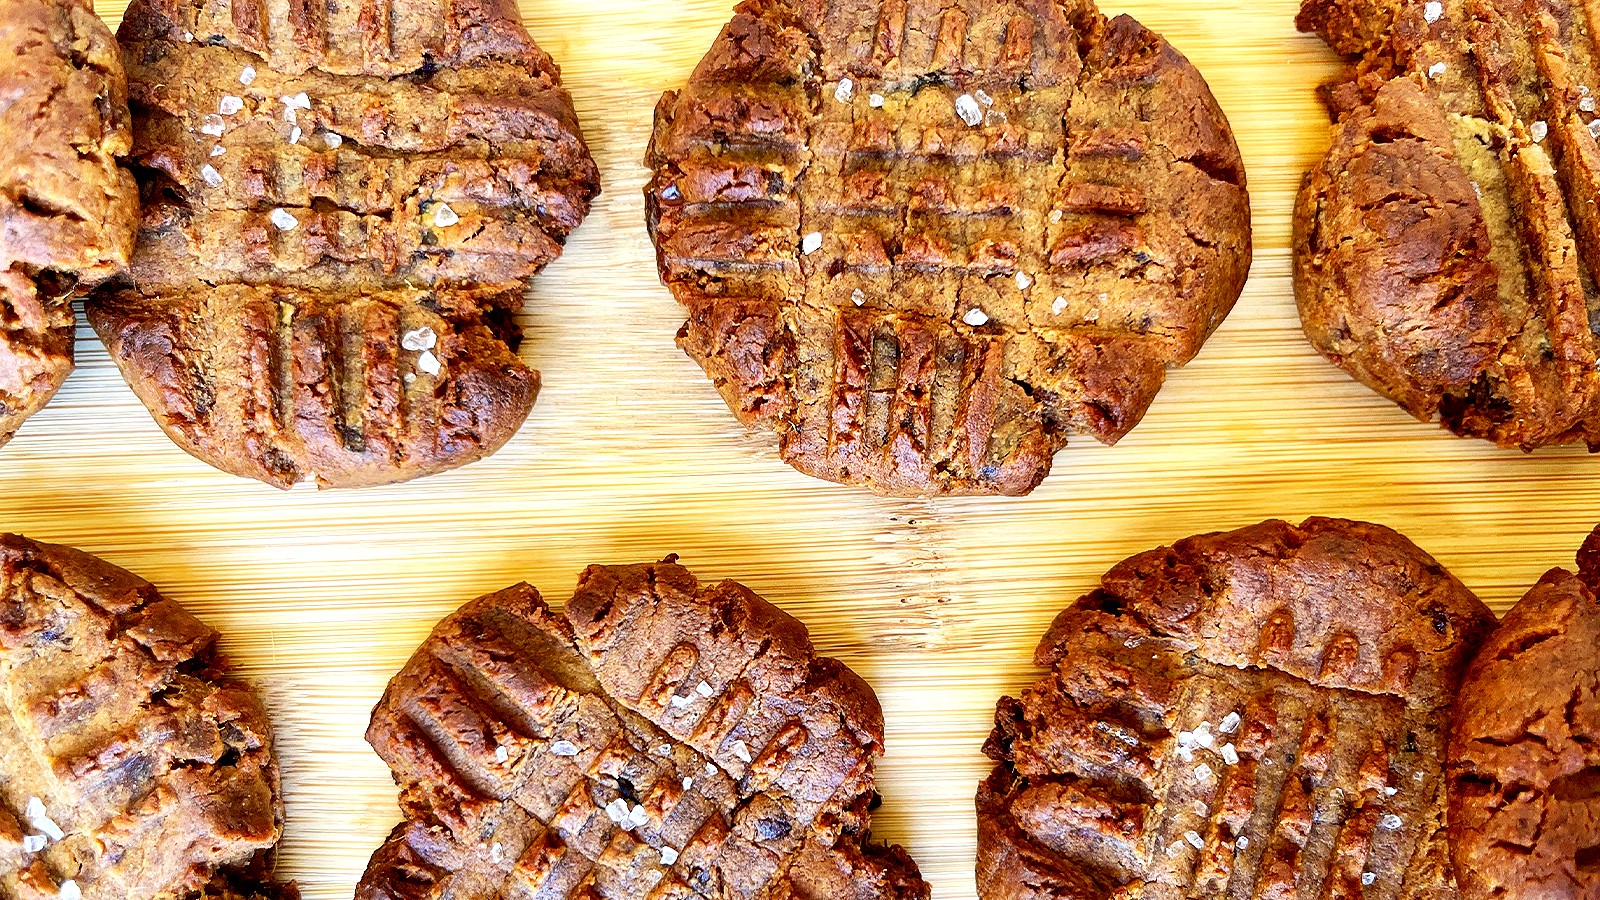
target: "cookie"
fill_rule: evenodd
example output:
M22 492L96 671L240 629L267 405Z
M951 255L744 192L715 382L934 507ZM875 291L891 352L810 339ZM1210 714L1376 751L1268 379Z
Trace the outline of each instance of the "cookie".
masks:
M1053 454L1075 433L1113 444L1139 422L1172 367L1188 362L1235 303L1251 261L1249 211L1240 156L1225 117L1196 69L1168 43L1127 16L1108 21L1087 0L925 3L896 0L746 0L682 89L660 99L648 155L647 216L662 278L689 314L678 343L705 370L739 420L776 431L781 457L804 473L893 495L1026 494L1047 475Z
M875 799L873 765L883 749L883 714L871 689L839 661L816 657L804 626L736 582L702 585L671 557L658 564L589 568L560 616L524 583L474 601L442 621L389 686L373 715L367 738L394 771L406 820L376 852L357 891L358 900L507 896L615 898L921 898L930 894L904 850L867 843Z
M308 479L325 488L400 482L472 462L500 448L525 420L538 391L540 377L515 354L521 332L513 320L532 277L554 258L598 191L598 177L555 63L529 38L510 0L479 0L443 5L426 0L302 2L135 0L119 33L128 67L145 208L130 277L96 292L86 307L90 320L136 393L178 446L218 468L284 488Z
M216 649L217 634L139 577L74 549L0 534L0 667L4 714L0 716L0 895L17 898L193 900L197 898L293 898L293 888L275 884L266 872L283 823L278 774L266 712L255 692L228 672Z
M0 143L0 446L9 440L24 421L49 401L73 368L73 315L69 295L127 265L138 215L136 185L121 164L131 145L126 80L114 40L87 0L0 0L0 44L9 49L0 59L0 131L7 139Z
M1452 790L1450 816L1456 872L1464 900L1504 897L1593 897L1600 889L1596 852L1600 845L1600 779L1600 608L1596 602L1600 577L1600 532L1597 528L1579 554L1580 572L1553 569L1509 612L1485 643L1463 679L1450 760Z
M1296 208L1294 245L1296 295L1306 334L1319 351L1363 383L1422 420L1438 418L1449 431L1527 450L1551 444L1584 444L1600 450L1600 386L1591 298L1600 255L1600 162L1595 7L1560 0L1520 3L1501 0L1306 0L1297 23L1352 59L1351 68L1324 89L1337 120L1330 152L1308 175Z
M1060 614L1038 647L1034 661L1050 671L1018 698L1002 698L985 751L997 764L977 795L979 830L977 884L983 900L1077 896L1160 897L1328 897L1415 898L1455 896L1446 831L1445 755L1459 677L1495 618L1460 582L1404 537L1378 525L1312 518L1298 526L1275 520L1232 532L1200 536L1132 557L1105 574L1099 587Z

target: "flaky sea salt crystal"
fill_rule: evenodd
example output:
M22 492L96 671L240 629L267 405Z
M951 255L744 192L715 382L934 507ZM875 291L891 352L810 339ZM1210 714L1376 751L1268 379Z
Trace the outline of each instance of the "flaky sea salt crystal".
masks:
M1185 762L1192 762L1194 758L1193 750L1188 747L1180 746L1175 748L1175 755L1181 760Z
M647 823L649 819L649 815L646 809L641 804L634 806L628 814L623 824L625 828L630 830L639 828Z
M23 848L26 853L36 853L42 851L48 844L48 838L42 834L28 835L23 838Z
M679 852L671 847L664 846L660 848L660 857L662 865L667 866L673 865L679 859Z
M963 316L963 322L972 327L981 327L989 322L989 316L982 310L974 307Z
M239 79L240 83L247 86L253 83L256 78L257 72L253 66L245 66L241 72Z
M435 226L441 228L453 226L460 221L458 214L446 203L440 202L433 208L433 221Z
M409 351L418 352L434 348L437 344L437 336L431 327L424 326L408 332L401 337L401 344L402 348Z
M1244 850L1248 848L1250 842L1247 836L1240 835L1235 843L1236 848L1239 850Z
M494 842L490 848L490 857L493 862L498 863L502 861L504 856L503 849L503 845L499 842Z
M275 208L269 215L270 221L279 229L285 231L293 230L299 223L297 219L289 212L281 208Z
M574 757L578 755L579 749L572 742L565 740L558 740L550 744L549 749L550 753L556 756L565 757Z
M1239 763L1240 758L1234 745L1230 742L1223 745L1220 749L1220 753L1223 760L1227 765L1235 765Z
M219 102L219 114L226 116L231 116L236 114L242 110L244 105L242 98L232 95L224 95Z
M864 293L858 288L852 292L851 299L852 303L856 306L862 306L865 301Z
M1392 786L1384 787L1384 792L1385 796L1393 796L1398 793L1398 789Z
M670 699L670 705L675 708L684 708L689 706L695 702L695 698L691 696L685 696L673 695Z
M612 822L620 824L626 821L629 815L630 810L627 802L620 797L612 800L606 805L605 810L607 816Z
M1437 62L1429 67L1427 74L1430 79L1435 79L1444 74L1447 70L1447 65L1443 62Z
M1361 883L1365 886L1370 886L1376 881L1376 875L1372 872L1363 872L1361 876Z
M962 121L969 126L978 126L983 120L983 113L977 100L970 94L963 94L955 99L955 111Z
M303 135L302 129L298 126L293 126L288 141L292 145L297 145Z
M1019 290L1026 290L1032 285L1034 280L1032 276L1025 272L1016 272L1015 281Z
M1178 747L1189 748L1195 746L1195 737L1193 733L1188 731L1180 731L1177 736Z
M502 745L496 748L495 755L497 762L504 763L508 761L509 757L509 749Z
M214 158L225 154L226 150L221 144L218 144L213 147L209 155Z
M885 98L882 94L876 93L869 94L869 106L876 108L882 108L885 104Z
M820 232L812 232L807 234L802 238L801 249L803 254L808 255L820 249L822 242L822 237Z
M58 891L58 896L59 900L82 900L82 892L75 880L67 879L61 882Z
M280 97L280 101L289 109L297 109L310 110L311 106L309 98L306 92L301 92L295 95Z
M1183 835L1184 839L1192 846L1197 849L1202 849L1204 846L1204 842L1198 832L1193 830L1188 830Z
M1197 780L1204 781L1208 780L1213 777L1214 773L1210 766L1203 762L1195 767L1194 774Z
M200 171L201 176L207 184L213 187L217 187L222 185L224 180L220 173L212 165L206 164Z
M417 368L421 371L427 374L437 376L441 370L441 362L431 351L425 350L420 353L417 362Z
M1218 732L1225 734L1231 734L1236 731L1241 722L1241 716L1236 712L1231 712L1218 724Z
M746 763L750 763L752 759L750 752L746 743L742 740L735 740L732 745L731 749L735 757Z
M212 136L222 136L227 126L221 116L214 114L209 114L202 119L201 132Z
M1442 3L1437 0L1431 0L1424 6L1424 19L1430 24L1437 22L1442 18L1444 11Z
M849 103L853 98L853 80L847 77L840 80L836 88L834 95L835 100L842 103Z
M1202 722L1193 732L1194 741L1198 746L1209 749L1214 746L1214 737L1210 731L1210 726L1209 722Z
M1581 111L1591 113L1596 111L1596 99L1592 96L1586 96L1579 100L1578 106Z
M332 132L328 132L323 135L324 142L329 149L334 149L340 147L343 141L342 136L337 133Z
M705 697L710 697L713 693L713 689L706 681L702 680L696 686L695 691Z
M1549 125L1543 120L1533 122L1530 128L1530 135L1535 143L1539 143L1545 140L1548 135Z
M1400 830L1403 826L1403 821L1400 816L1390 813L1382 817L1379 821L1379 827L1391 831Z

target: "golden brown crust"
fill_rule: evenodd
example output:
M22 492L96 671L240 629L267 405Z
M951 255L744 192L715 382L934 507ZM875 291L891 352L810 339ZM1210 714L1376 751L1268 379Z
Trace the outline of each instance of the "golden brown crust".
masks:
M0 678L6 700L0 722L0 893L17 898L55 897L69 879L87 900L190 900L201 897L292 897L265 874L265 863L281 832L283 815L269 723L260 700L249 687L227 675L215 650L216 634L140 578L79 551L0 534Z
M804 626L735 582L704 585L670 559L660 564L588 568L562 616L550 611L534 589L524 584L476 600L444 620L392 682L373 714L368 739L394 772L407 818L373 856L357 893L358 900L417 900L446 896L495 896L512 880L539 897L927 899L928 889L904 850L868 844L874 760L882 751L882 713L870 688L838 661L815 656Z
M137 125L134 152L147 202L130 277L95 293L86 310L130 383L175 443L221 469L282 487L313 478L321 487L353 487L402 481L470 463L498 449L525 421L540 380L515 354L521 334L512 321L529 281L556 255L598 191L598 177L555 64L532 42L511 5L496 0L462 3L404 0L379 6L358 2L137 0L128 12L121 31Z
M48 402L72 368L73 319L69 295L76 286L93 284L124 267L131 255L138 200L132 177L120 164L131 144L125 75L112 37L87 0L0 0L0 133L6 136L0 144L0 444L4 444L24 421Z
M1463 680L1451 753L1451 829L1455 868L1465 900L1530 897L1600 897L1600 869L1596 868L1600 834L1600 624L1596 593L1600 573L1592 566L1600 545L1598 528L1580 554L1580 574L1553 569L1509 612L1483 646Z
M1002 698L986 751L998 764L979 792L978 887L984 899L1065 897L1452 897L1455 891L1445 836L1444 756L1458 676L1494 619L1485 606L1427 555L1389 528L1338 520L1310 519L1298 527L1277 520L1232 532L1200 536L1131 558L1107 573L1100 587L1061 614L1037 649L1036 662L1052 670L1018 699Z
M1453 432L1527 450L1549 444L1583 443L1600 448L1600 372L1596 372L1596 272L1600 270L1600 118L1593 86L1600 86L1600 8L1590 3L1502 0L1305 0L1298 23L1355 60L1350 70L1324 89L1338 120L1331 152L1308 176L1296 213L1296 293L1307 335L1324 355L1421 419L1437 416Z
M1086 1L962 2L935 8L892 0L857 5L836 0L750 0L742 4L683 90L662 97L648 154L647 214L663 279L690 314L678 342L701 365L742 422L774 428L785 460L811 475L893 494L1026 494L1044 478L1054 452L1078 432L1112 443L1137 424L1171 367L1187 362L1233 305L1250 264L1249 216L1240 157L1225 119L1196 70L1164 40L1125 16L1108 21Z

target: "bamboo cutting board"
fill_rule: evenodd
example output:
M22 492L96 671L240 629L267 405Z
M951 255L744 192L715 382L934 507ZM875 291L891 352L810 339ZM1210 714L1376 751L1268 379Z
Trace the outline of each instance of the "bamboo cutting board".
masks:
M842 658L877 687L888 721L875 836L907 844L942 900L973 897L974 786L988 768L979 751L997 698L1032 681L1031 651L1052 616L1124 556L1194 533L1313 513L1378 520L1409 534L1499 610L1573 552L1600 514L1600 460L1570 449L1527 456L1459 439L1409 418L1317 357L1300 334L1288 276L1289 213L1301 173L1327 146L1327 124L1312 89L1337 63L1317 40L1293 32L1294 0L1104 0L1107 13L1128 12L1167 36L1202 69L1232 120L1245 156L1254 203L1257 264L1243 300L1194 364L1174 375L1142 425L1116 449L1082 441L1057 456L1055 474L1028 499L894 501L808 479L778 461L771 439L745 433L695 366L672 345L682 314L657 281L642 216L643 153L658 93L682 83L727 17L733 0L522 0L533 35L562 65L605 185L593 214L531 292L523 352L543 372L546 389L523 432L489 461L409 485L350 493L282 492L221 474L179 452L148 418L87 328L80 332L79 367L60 396L0 453L0 528L81 547L141 574L224 632L227 652L269 697L282 759L289 818L280 874L298 880L308 900L347 900L369 854L398 819L393 783L360 736L384 684L441 615L468 599L525 578L559 602L587 562L638 562L676 551L703 578L737 578L805 621L822 651ZM100 10L114 25L125 0L101 0Z

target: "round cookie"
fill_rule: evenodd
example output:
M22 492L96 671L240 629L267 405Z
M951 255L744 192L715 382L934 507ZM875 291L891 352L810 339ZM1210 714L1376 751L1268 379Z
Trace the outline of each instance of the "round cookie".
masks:
M1075 433L1114 443L1138 423L1171 368L1189 361L1236 301L1250 264L1249 210L1241 159L1226 120L1198 72L1168 43L1127 16L1108 21L1087 0L925 1L746 0L682 89L661 98L648 155L647 215L663 280L689 313L678 343L705 370L739 420L775 430L782 458L806 474L897 495L1026 494L1047 475L1053 454Z
M0 0L0 78L0 133L7 137L0 145L0 445L9 440L23 422L51 399L73 367L73 319L70 294L117 271L129 261L138 211L134 178L119 164L132 146L125 77L114 40L87 0Z
M1018 699L1002 698L985 751L997 765L979 789L977 883L981 898L1364 896L1381 900L1455 896L1445 829L1445 756L1459 676L1494 620L1488 609L1434 560L1402 536L1378 525L1312 518L1298 526L1275 520L1233 532L1199 536L1132 557L1056 619L1034 654L1047 673Z
M1319 352L1423 421L1436 417L1453 432L1527 450L1546 445L1581 443L1600 450L1600 377L1592 296L1600 262L1600 172L1597 33L1600 11L1591 4L1489 0L1306 0L1297 23L1354 61L1345 75L1324 88L1337 121L1331 151L1308 175L1295 214L1295 290L1306 334Z
M0 895L18 898L192 900L264 900L295 897L294 889L273 883L267 870L283 824L279 780L265 708L250 687L228 675L215 646L218 635L140 578L77 550L0 534L0 791Z
M1533 897L1592 897L1600 895L1600 648L1600 532L1597 528L1579 553L1580 572L1553 569L1516 604L1485 643L1463 679L1450 757L1452 790L1450 816L1455 868L1464 900Z
M518 328L513 320L530 280L557 255L598 191L598 177L555 63L531 40L510 0L396 0L376 6L357 0L204 0L134 0L120 31L137 125L134 152L147 201L130 277L96 292L85 309L130 384L175 443L220 469L282 487L312 479L324 488L399 482L469 463L497 450L525 420L539 387L538 374L517 358Z
M627 898L763 897L926 900L930 891L904 850L867 842L875 799L873 765L883 748L883 714L871 689L842 663L815 655L804 626L735 582L703 586L671 557L658 564L588 568L561 616L524 583L473 601L442 621L390 685L374 712L367 739L394 771L406 819L374 855L357 891L357 900L508 896Z

